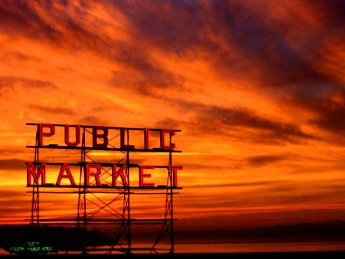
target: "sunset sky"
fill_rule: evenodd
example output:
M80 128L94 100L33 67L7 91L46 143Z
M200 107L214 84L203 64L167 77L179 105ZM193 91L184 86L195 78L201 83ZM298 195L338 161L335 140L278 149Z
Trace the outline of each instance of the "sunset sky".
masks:
M35 127L27 126L26 122L182 129L175 137L176 148L184 152L174 157L174 164L183 166L184 170L179 173L179 185L183 187L175 202L175 214L178 219L177 228L191 230L228 229L291 224L306 222L322 222L345 219L345 29L344 1L253 1L105 1L20 1L0 0L0 203L1 223L21 223L30 217L31 197L26 186L26 161L33 161L33 151L25 147L34 144ZM55 198L59 203L53 213L57 215L63 213L64 204L71 203L76 206L76 200L63 195Z

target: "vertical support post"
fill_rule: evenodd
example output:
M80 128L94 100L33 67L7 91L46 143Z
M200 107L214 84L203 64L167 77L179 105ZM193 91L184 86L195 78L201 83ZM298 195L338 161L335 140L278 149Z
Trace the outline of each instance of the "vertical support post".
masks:
M36 224L38 227L39 223L39 187L38 178L36 181L35 179L33 185L32 198L32 202L31 219L31 223L32 225ZM36 173L38 171L39 161L39 143L40 135L39 137L40 132L39 129L39 125L37 125L36 138L35 144L34 159L34 169Z
M86 230L87 219L86 215L87 211L86 206L86 196L85 175L85 163L86 159L85 140L85 131L87 130L83 126L82 145L80 161L80 172L79 181L78 202L77 223L77 227L81 227L82 225Z
M77 218L77 222L76 226L79 227L83 227L86 231L87 225L87 220L86 216L87 211L86 204L86 188L85 184L86 166L85 161L86 163L86 158L85 139L86 129L87 128L83 127L82 140L82 145L80 159L80 173L79 178L78 199L78 205ZM87 254L87 247L83 245L82 250L82 254Z
M126 152L126 169L125 174L128 185L129 186L124 186L123 195L122 219L121 229L120 234L118 238L120 241L122 234L127 243L127 249L126 253L131 255L132 251L131 228L131 223L130 202L130 171L129 167L130 161L130 152L128 149ZM121 132L123 140L122 140L124 145L129 143L129 134L128 130Z
M165 196L165 206L164 223L161 230L158 235L152 246L151 251L152 252L156 252L155 246L156 248L156 246L161 240L164 236L168 236L167 237L170 242L170 251L169 253L173 254L174 252L174 228L173 205L173 194L174 196L173 187L174 189L173 180L173 170L169 168L173 165L172 156L172 150L169 151L168 163L168 167L166 191ZM172 134L170 134L170 146L172 143Z
M131 254L131 223L130 204L130 170L129 166L130 160L130 156L129 158L130 153L131 152L127 151L126 160L126 166L127 164L126 171L126 175L128 184L128 188L125 189L125 195L127 202L127 221L128 227L127 231L128 231L127 235L128 249L128 254ZM130 143L129 140L129 132L127 129L126 133L126 137L127 145Z
M171 207L169 209L170 213L170 235L171 249L170 253L174 254L174 224L173 205L173 173L172 169L168 169L168 176L170 184L169 187L169 195L170 201L168 205L169 206ZM172 156L172 152L170 149L169 154L169 168L173 165ZM172 143L172 134L170 134L170 146Z

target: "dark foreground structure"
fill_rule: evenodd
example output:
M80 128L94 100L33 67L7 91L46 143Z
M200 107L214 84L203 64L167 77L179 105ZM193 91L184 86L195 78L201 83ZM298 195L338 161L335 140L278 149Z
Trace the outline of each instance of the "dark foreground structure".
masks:
M112 244L114 240L109 240L100 232L95 230L91 231L86 231L82 228L51 226L44 225L38 227L34 225L5 225L0 227L0 247L7 251L9 255L2 255L1 257L11 257L15 255L33 255L55 257L101 257L132 258L130 257L139 258L145 257L156 258L161 258L178 257L182 258L189 257L197 258L206 256L208 258L288 258L292 258L297 256L303 258L345 258L345 251L321 251L299 252L261 252L239 253L198 253L150 254L141 254L139 250L137 253L101 254L85 254L79 253L86 247L92 246L96 248L106 245Z
M256 252L252 253L191 253L185 254L181 253L169 254L111 254L93 255L95 254L78 255L64 254L56 254L40 255L40 257L59 258L86 258L123 258L345 258L345 251L328 251L326 252L275 252L265 253L267 252L260 253ZM13 258L13 255L2 255L0 258Z
M56 254L59 252L66 252L81 251L88 246L100 246L110 244L114 241L105 238L105 236L100 232L95 230L91 231L87 231L82 228L54 227L45 225L41 226L31 225L5 225L0 227L0 247L11 254L26 255L33 255Z
M27 185L32 196L31 225L36 225L33 236L42 234L39 228L42 224L52 225L75 226L74 230L70 229L71 235L86 235L84 243L75 242L73 238L61 248L58 240L55 246L57 250L79 250L80 254L95 253L121 253L130 254L135 252L158 253L174 253L175 247L175 236L174 197L182 187L177 186L177 171L182 170L183 166L174 166L173 161L173 153L179 153L183 151L175 150L174 135L182 130L174 129L148 128L133 128L102 126L55 124L45 123L26 123L36 129L35 144L26 147L33 150L33 160L27 163ZM41 199L48 196L52 197L59 195L74 197L75 202L69 210L75 213L54 218L48 217L44 212L51 209L42 203ZM141 228L151 230L156 229L155 236L145 236L147 247L137 247L135 240L141 234L136 230ZM107 235L107 243L94 245L88 243L97 242L93 237L89 239L87 234L90 229L98 230ZM17 252L21 250L36 250L35 245L39 246L38 250L45 252L50 249L48 244L43 249L41 240L39 245L35 243L26 243L27 247L22 248L18 247ZM155 169L157 182L153 182L150 174ZM149 206L151 200L155 200L158 207ZM153 161L149 162L145 154L149 154ZM140 161L145 161L145 165L141 165ZM61 229L61 235L66 236ZM52 180L46 181L50 176ZM160 210L158 214L154 209ZM63 157L63 161L58 160Z

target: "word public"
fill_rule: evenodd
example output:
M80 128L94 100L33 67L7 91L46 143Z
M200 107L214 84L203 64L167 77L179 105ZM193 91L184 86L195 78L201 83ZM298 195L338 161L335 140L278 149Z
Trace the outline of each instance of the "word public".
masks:
M125 144L126 136L126 131L130 133L130 128L119 128L95 126L91 127L92 141L92 147L96 149L99 148L107 148L109 143L109 131L114 130L119 130L120 146L121 149L135 149L135 145L131 145L128 143ZM86 126L77 125L73 126L67 125L63 125L64 129L64 141L67 147L76 147L80 145L81 141L81 128ZM56 128L54 124L39 124L38 127L38 145L43 147L43 139L54 136ZM159 129L160 135L160 148L163 150L174 150L176 146L174 143L168 143L168 137L175 135L176 130L168 129ZM143 131L143 139L144 149L146 150L150 149L149 140L149 131L157 131L157 129L142 128L144 129L138 129ZM71 140L71 128L74 128L75 136L73 140Z

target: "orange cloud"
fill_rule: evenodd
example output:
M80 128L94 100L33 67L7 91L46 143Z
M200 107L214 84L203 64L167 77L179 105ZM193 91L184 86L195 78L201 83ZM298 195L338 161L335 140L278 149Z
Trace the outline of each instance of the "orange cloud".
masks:
M4 191L0 194L2 217L11 222L22 219L31 195L25 193L25 162L33 159L33 152L24 147L34 143L35 131L25 122L107 125L114 126L178 128L183 130L176 138L176 144L184 153L174 156L174 163L185 166L178 180L184 187L176 201L176 213L181 220L180 227L213 229L214 225L226 228L306 222L326 221L344 219L344 204L341 199L343 173L345 97L344 82L344 22L342 1L329 1L325 4L306 1L293 2L287 1L244 2L240 1L166 1L158 3L147 1L101 1L95 2L32 1L1 1L0 6L0 184ZM56 212L48 211L48 215L73 213L71 202L62 195ZM135 161L146 162L151 157L137 156ZM161 201L153 200L147 207L158 205ZM48 207L55 201L50 198L44 203ZM55 154L64 160L67 154Z

